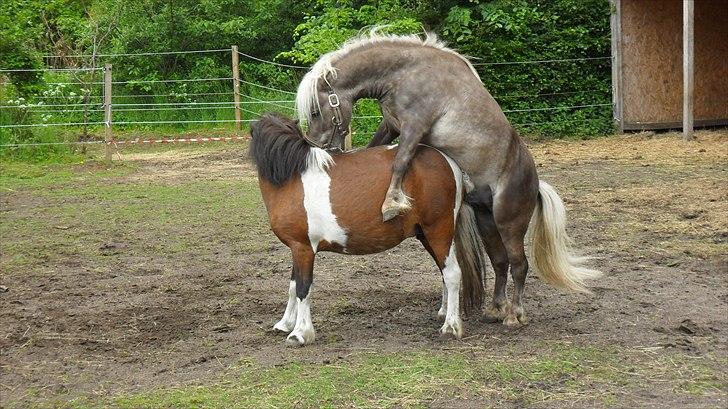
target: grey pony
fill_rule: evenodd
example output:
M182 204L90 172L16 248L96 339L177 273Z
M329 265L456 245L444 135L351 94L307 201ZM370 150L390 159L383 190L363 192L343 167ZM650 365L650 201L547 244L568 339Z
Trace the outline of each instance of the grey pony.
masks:
M304 77L297 90L296 105L300 121L308 126L307 138L316 146L342 149L352 117L353 103L362 98L377 98L384 118L369 146L391 143L399 137L399 150L393 165L393 176L382 207L383 220L390 220L409 209L409 199L400 184L419 143L436 147L454 159L470 176L476 188L467 199L476 210L479 230L495 272L495 285L492 305L488 306L487 315L509 326L527 322L521 300L529 266L523 245L532 217L534 221L531 232L534 242L533 261L537 271L544 280L560 288L588 292L584 280L598 276L600 272L580 267L585 259L572 255L565 229L565 213L563 202L551 186L539 180L533 158L494 99L485 88L471 63L463 56L448 48L429 32L426 37L382 35L375 28L368 33L350 40L337 50L322 56ZM509 268L514 282L514 291L510 305L506 299L506 287Z

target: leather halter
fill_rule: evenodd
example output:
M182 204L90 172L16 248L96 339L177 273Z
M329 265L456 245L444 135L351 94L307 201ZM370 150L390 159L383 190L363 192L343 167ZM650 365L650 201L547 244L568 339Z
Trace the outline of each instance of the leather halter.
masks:
M330 136L326 142L322 144L314 140L309 138L307 134L304 134L304 138L311 146L331 151L343 151L340 147L331 148L330 146L332 141L337 134L344 140L348 133L348 129L341 127L343 123L343 117L340 106L340 102L338 94L336 94L328 80L325 81L329 87L329 92L327 100L329 105L333 112L333 115L331 121L334 127Z

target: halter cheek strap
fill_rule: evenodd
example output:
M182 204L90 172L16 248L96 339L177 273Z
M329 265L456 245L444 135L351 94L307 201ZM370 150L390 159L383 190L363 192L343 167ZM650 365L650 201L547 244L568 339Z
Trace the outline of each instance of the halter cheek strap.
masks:
M348 130L342 127L343 121L343 116L340 105L340 100L338 94L334 91L333 87L328 80L328 78L324 77L325 82L329 88L329 92L327 101L333 113L331 120L333 127L331 135L326 142L322 144L308 138L308 136L304 134L304 139L312 146L322 149L342 151L339 147L331 149L330 146L332 141L337 134L343 139L347 136Z
M332 131L332 136L329 138L327 146L330 146L331 142L334 137L338 133L341 138L344 139L348 133L347 129L342 127L343 121L343 116L341 111L339 98L337 94L331 88L328 98L329 105L333 111L333 115L331 119L332 123L334 127ZM333 149L341 150L339 147Z
M343 115L341 111L339 97L333 90L329 84L330 89L328 97L328 103L332 110L333 114L331 121L334 127L331 135L325 143L320 143L310 138L304 133L304 138L309 145L322 149L342 151L339 147L333 148L329 148L334 137L338 134L343 138L345 138L348 130L342 127L343 121Z

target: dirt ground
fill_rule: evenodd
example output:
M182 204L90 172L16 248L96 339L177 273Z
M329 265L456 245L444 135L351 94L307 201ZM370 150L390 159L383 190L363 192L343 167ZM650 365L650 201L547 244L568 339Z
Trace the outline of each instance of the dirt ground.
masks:
M529 275L525 306L530 324L514 330L470 316L464 340L443 340L437 336L440 281L435 267L418 242L411 240L384 254L358 257L320 253L316 265L313 315L318 337L316 344L300 349L286 348L282 335L269 331L285 309L290 253L268 231L252 167L245 160L244 144L215 148L121 152L127 165L106 177L94 177L100 166L74 166L68 180L41 186L13 185L3 188L0 215L3 225L0 288L0 395L4 404L22 406L70 400L79 396L104 397L211 380L245 359L271 368L291 362L326 363L345 360L363 351L391 352L461 350L478 350L495 360L516 360L538 353L540 348L553 343L615 350L636 365L637 378L624 371L627 384L613 393L618 407L725 407L728 346L728 132L703 132L694 143L683 143L677 135L638 134L583 141L558 141L530 144L542 178L558 189L568 208L569 230L578 249L593 258L590 264L606 274L593 284L594 295L564 294ZM694 394L680 392L671 381L675 370L649 366L667 353L709 367L711 386ZM481 397L471 401L429 401L430 406L478 407L500 402ZM539 406L566 407L563 401L547 401ZM505 400L505 406L522 406L522 402ZM488 272L488 291L492 289L492 271ZM604 404L590 399L588 406Z

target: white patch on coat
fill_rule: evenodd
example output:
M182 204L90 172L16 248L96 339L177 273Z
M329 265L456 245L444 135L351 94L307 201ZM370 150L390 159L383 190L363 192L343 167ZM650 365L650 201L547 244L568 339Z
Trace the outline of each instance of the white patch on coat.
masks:
M331 179L326 169L334 164L333 158L324 150L317 148L312 148L309 154L307 169L301 175L304 193L304 207L307 215L308 235L313 251L317 251L319 243L324 240L330 243L335 243L345 247L347 240L346 232L338 223L336 217L333 213L330 197L330 187Z
M297 297L297 314L295 326L292 332L288 335L287 340L292 343L300 345L309 344L315 341L315 330L313 326L310 307L311 307L310 299L311 297L312 287L310 287L308 295L302 300Z
M283 316L281 320L274 325L274 329L276 329L286 333L291 332L294 328L296 321L297 314L296 291L296 282L292 279L289 284L289 290L288 294L289 296L286 309Z
M385 148L388 150L394 149L398 147L398 144L392 144L394 145L389 145Z

